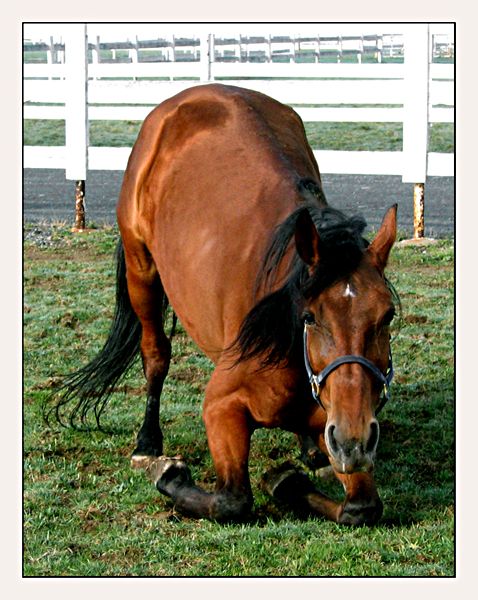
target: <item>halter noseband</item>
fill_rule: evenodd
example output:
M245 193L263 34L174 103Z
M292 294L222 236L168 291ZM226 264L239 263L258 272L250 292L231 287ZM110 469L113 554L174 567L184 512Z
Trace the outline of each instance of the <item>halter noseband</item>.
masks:
M369 369L373 374L383 385L383 391L380 403L375 413L378 414L382 409L390 397L389 389L394 373L392 359L391 348L389 351L389 357L387 369L385 375L378 369L376 365L366 358L359 355L344 355L336 359L330 363L317 375L313 373L308 354L307 343L308 336L307 327L307 322L304 326L303 340L304 350L304 360L314 400L325 410L320 397L320 387L331 372L343 364L357 363Z

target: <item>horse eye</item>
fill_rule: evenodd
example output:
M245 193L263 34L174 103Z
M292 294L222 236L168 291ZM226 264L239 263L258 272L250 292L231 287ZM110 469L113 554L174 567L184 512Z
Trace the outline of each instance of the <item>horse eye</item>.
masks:
M393 319L395 315L395 309L393 308L391 308L385 315L382 321L382 324L385 326L390 324Z
M315 317L312 313L308 312L305 312L302 316L304 323L308 325L312 325L315 324Z

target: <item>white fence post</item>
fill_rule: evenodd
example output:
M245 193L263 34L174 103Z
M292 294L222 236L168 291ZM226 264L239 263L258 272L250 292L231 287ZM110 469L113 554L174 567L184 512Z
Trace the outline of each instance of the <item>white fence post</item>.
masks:
M65 25L66 100L65 105L65 136L66 158L66 179L76 181L76 206L75 229L80 230L85 229L85 209L84 205L85 183L88 164L88 127L87 104L87 37L85 24Z
M414 183L414 238L424 238L424 209L425 187L427 171L428 146L429 96L429 26L425 24L415 24L407 26L404 35L404 111L403 134L403 165L402 182Z
M54 62L54 56L55 54L54 49L54 45L53 36L50 36L50 42L49 46L47 50L47 64L51 66ZM51 80L52 79L52 75L50 73L47 79Z
M200 80L207 82L212 79L211 64L214 58L213 55L214 52L212 34L201 34L200 41L200 57L201 71Z

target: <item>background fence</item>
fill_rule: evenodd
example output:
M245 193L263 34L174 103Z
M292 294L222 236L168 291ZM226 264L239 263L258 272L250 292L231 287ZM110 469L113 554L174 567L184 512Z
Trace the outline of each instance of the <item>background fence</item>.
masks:
M454 63L434 62L452 58L454 49L453 26L412 25L407 27L393 25L395 33L382 35L328 36L313 35L219 36L206 32L198 36L167 35L154 40L139 40L136 34L133 41L102 42L99 34L88 35L87 54L88 101L87 120L142 120L156 104L187 87L215 80L240 85L266 93L294 107L304 121L359 122L406 122L413 111L413 103L420 96L415 83L411 93L407 81L407 60L413 66L419 62L416 56L407 56L406 40L426 35L428 78L419 84L425 91L427 124L454 121ZM55 42L52 36L49 43L25 43L24 86L24 118L29 119L66 119L68 87L71 83L68 73L68 28L79 26L65 25L65 41ZM315 150L323 173L376 174L403 175L407 158L403 152L348 152ZM25 167L66 168L67 152L64 147L25 147ZM125 169L130 148L90 148L88 152L89 169ZM454 156L449 154L427 153L426 145L422 150L427 156L427 175L454 175Z
M454 154L428 153L428 132L433 123L454 122L454 26L449 24L389 24L390 33L342 35L321 34L321 25L304 25L301 35L285 34L286 26L272 34L221 34L205 24L198 34L182 33L180 23L175 34L161 33L154 39L140 39L132 23L130 39L102 40L101 26L71 24L62 26L63 40L51 36L46 41L24 40L24 119L66 119L66 145L62 147L24 147L24 167L66 169L67 179L85 179L87 169L124 170L131 149L88 146L88 122L95 120L143 120L156 104L188 87L214 81L225 82L261 91L294 108L305 122L403 122L403 149L399 152L334 151L314 150L322 173L400 175L405 182L424 183L427 176L454 176ZM157 24L158 32L168 27Z

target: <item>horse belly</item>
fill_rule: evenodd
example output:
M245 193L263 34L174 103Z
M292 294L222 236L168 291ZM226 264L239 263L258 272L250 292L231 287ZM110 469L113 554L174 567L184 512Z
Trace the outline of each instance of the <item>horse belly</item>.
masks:
M257 274L268 239L271 221L279 222L283 212L278 201L273 212L264 206L264 195L250 190L245 195L232 193L234 178L230 176L228 189L216 189L213 194L199 191L192 195L176 195L166 201L158 211L156 232L152 241L152 252L166 293L172 306L188 333L200 348L216 363L225 348L233 343L243 319L254 304L254 289ZM184 198L190 199L186 204Z

